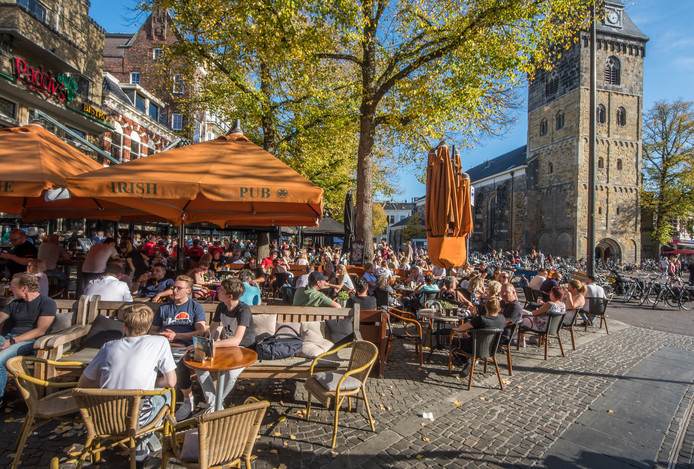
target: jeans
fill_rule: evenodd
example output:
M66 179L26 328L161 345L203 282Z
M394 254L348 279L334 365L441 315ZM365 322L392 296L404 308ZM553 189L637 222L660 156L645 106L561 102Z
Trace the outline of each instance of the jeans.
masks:
M6 362L11 358L18 356L33 355L33 348L34 340L29 341L25 341L11 345L7 348L1 351L0 352L0 400L4 395L5 389L8 378L8 372L5 366ZM11 338L11 334L4 337L0 336L0 345Z

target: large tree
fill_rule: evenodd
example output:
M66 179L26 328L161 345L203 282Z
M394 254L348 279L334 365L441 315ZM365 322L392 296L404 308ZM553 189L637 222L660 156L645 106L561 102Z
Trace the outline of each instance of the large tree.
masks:
M662 101L655 104L644 117L643 146L643 183L642 204L653 212L654 220L653 238L660 244L668 243L672 238L674 226L679 221L690 221L694 214L694 103L680 100L671 103Z

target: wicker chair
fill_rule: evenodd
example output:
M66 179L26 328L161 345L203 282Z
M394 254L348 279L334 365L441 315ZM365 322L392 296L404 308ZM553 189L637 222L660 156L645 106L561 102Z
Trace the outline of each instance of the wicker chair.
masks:
M452 359L454 355L462 355L471 360L471 364L468 376L468 383L467 390L470 391L475 368L478 359L483 361L484 368L483 372L486 373L488 360L491 360L494 365L499 384L501 390L503 390L503 385L496 357L503 331L502 329L472 329L466 332L472 336L472 354L455 348L456 338L460 338L460 333L454 333L452 337L449 352L448 363L449 371L452 371Z
M36 427L50 420L78 412L77 405L71 394L71 389L77 386L77 382L56 382L35 378L32 368L40 365L44 368L51 367L66 369L78 369L83 367L82 363L62 362L55 362L34 357L18 356L8 360L5 365L9 373L14 379L18 389L27 406L27 413L21 428L19 437L16 445L15 456L10 468L14 469L20 465L21 458L26 441ZM60 391L49 394L45 397L41 397L46 389L63 389Z
M172 410L175 406L175 390L171 388L152 390L122 390L77 388L73 390L73 396L78 406L87 430L87 439L83 450L76 457L79 468L88 457L98 462L104 450L119 447L124 447L128 449L131 469L136 469L136 445L139 438L156 431L163 432L165 439L170 432L170 424L165 420L166 416L172 414ZM171 404L163 407L149 424L141 427L139 421L143 398L149 396L164 396L170 394Z
M574 328L577 318L579 311L578 309L574 309L566 312L561 328L569 331L572 345L572 350L576 351L575 340L575 333Z
M521 326L520 325L518 332L517 351L525 334L529 333L537 335L539 340L538 345L544 342L544 359L547 360L548 354L549 338L556 338L559 345L562 357L565 357L563 346L561 339L560 333L566 312L562 314L553 314L549 315L546 325L545 330L537 330Z
M270 405L269 401L259 401L251 396L244 404L176 423L172 416L166 416L173 427L173 431L169 438L169 444L164 446L166 450L170 449L173 455L167 451L162 454L162 468L166 468L171 457L175 457L177 463L189 468L204 469L230 466L239 468L243 463L247 469L251 469L253 457L252 452L265 412ZM183 460L181 451L185 433L180 430L198 428L198 448L199 452L197 461L193 462Z
M387 315L387 333L386 354L384 362L387 363L392 347L393 340L401 340L405 342L412 342L415 346L415 350L418 355L419 363L420 367L423 366L423 346L424 342L422 325L411 313L394 308L388 308ZM397 321L403 323L403 327L402 331L395 331L392 323Z
M322 354L315 358L311 366L308 378L305 383L305 387L308 394L305 419L309 420L310 416L312 397L316 397L326 408L331 399L334 403L334 410L333 431L331 447L335 449L339 420L339 411L346 398L348 405L348 411L351 411L352 403L351 398L362 399L365 405L371 430L375 432L375 424L372 416L366 391L366 382L373 366L378 356L378 349L373 343L366 341L354 341L353 343L345 344ZM352 347L351 357L347 370L342 372L332 371L314 373L314 369L318 362L326 357L336 354L342 349Z

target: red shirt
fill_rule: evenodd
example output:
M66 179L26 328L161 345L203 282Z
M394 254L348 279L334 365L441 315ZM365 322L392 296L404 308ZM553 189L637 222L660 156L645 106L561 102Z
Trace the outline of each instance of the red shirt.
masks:
M186 255L191 258L196 260L201 258L204 254L204 251L202 247L198 245L199 246L191 246L190 248L186 248Z
M218 252L221 254L225 253L224 252L224 248L221 246L210 245L208 248L208 253L212 256L213 256Z
M273 259L270 257L265 257L261 262L261 267L264 269L268 269L273 267Z
M155 242L153 241L148 241L143 244L141 252L148 257L154 257L157 251L157 246Z

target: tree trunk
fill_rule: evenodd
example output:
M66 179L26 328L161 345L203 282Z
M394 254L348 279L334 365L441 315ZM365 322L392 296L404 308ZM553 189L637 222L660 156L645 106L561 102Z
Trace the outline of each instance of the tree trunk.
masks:
M261 125L263 133L263 148L270 153L274 153L276 138L276 133L274 125L273 112L272 108L269 103L272 103L272 95L271 84L272 80L269 68L265 62L261 60L260 65L260 90L265 97L268 104L263 107L261 119Z

